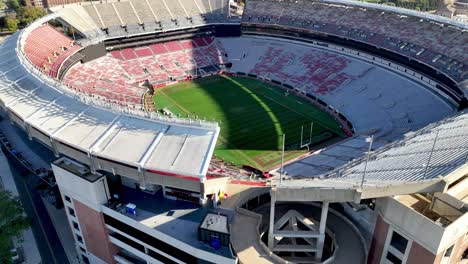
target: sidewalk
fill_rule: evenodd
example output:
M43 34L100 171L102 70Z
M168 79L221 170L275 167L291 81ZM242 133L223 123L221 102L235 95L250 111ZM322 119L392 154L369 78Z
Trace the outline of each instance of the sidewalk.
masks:
M75 241L71 230L68 221L64 208L60 209L57 209L52 205L44 199L43 200L46 208L51 218L53 224L55 228L66 254L70 264L79 264L80 262L75 247Z
M24 263L29 264L36 264L41 263L41 257L33 234L31 228L29 228L23 232L22 237L22 241L18 245L16 241L15 243L18 247L22 247L25 259ZM0 149L0 188L10 192L17 197L19 195L8 163L2 151Z

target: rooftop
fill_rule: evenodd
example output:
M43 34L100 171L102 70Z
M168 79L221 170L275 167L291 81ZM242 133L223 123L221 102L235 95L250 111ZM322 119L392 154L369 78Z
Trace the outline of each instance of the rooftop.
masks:
M136 205L137 216L128 216L133 218L137 221L149 227L157 230L192 246L198 249L206 251L226 257L233 257L229 248L223 246L220 250L215 250L207 244L198 240L198 229L207 214L216 216L216 210L210 205L202 207L189 202L171 200L163 198L161 190L153 194L148 193L138 190L122 186L120 197L122 204L126 204L130 203ZM234 213L224 209L217 209L224 215L229 215L225 219L226 226L231 221ZM114 209L125 214L125 209L122 205L122 207Z

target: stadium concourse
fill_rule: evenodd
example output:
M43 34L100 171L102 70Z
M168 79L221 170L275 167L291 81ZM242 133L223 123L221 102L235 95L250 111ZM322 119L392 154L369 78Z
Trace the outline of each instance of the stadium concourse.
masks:
M51 166L64 203L77 252L84 263L125 263L345 263L351 259L359 263L416 263L419 256L429 263L453 263L465 253L468 216L466 212L468 144L467 124L468 66L466 25L433 15L386 6L341 0L307 1L248 0L245 7L228 0L137 0L88 2L53 7L49 15L35 21L0 44L0 108L11 124L24 130L30 144L41 144L47 147L49 156L58 158ZM272 172L273 178L266 180L238 180L233 169L224 175L213 157L220 130L218 123L155 113L148 104L148 95L169 84L222 73L256 79L301 96L336 119L350 138L320 147Z

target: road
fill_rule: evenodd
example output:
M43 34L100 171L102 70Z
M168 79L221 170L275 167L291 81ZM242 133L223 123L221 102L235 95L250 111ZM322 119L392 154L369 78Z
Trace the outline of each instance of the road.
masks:
M69 264L69 261L45 206L38 191L34 188L37 184L38 178L23 167L19 161L2 145L2 149L9 162L15 183L18 190L19 196L26 213L32 220L32 230L35 238L38 243L38 248L44 263ZM49 161L50 155L47 150L36 142L32 142L28 141L26 135L19 128L13 127L7 123L7 120L3 119L0 123L0 129L13 146L16 147L18 152L23 152L23 155L30 161L28 158L33 158L33 155L38 155L43 159ZM43 166L38 164L38 159L31 162L36 166ZM41 162L46 163L46 161Z

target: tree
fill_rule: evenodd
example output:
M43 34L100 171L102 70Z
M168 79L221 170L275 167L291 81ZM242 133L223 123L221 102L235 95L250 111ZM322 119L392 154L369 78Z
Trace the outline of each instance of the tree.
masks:
M19 2L17 1L19 0L8 0L6 3L7 7L10 9L12 9L17 10L20 6Z
M11 257L12 239L17 237L30 225L30 221L26 216L23 208L18 198L13 196L10 192L0 191L0 263L11 263Z
M5 28L10 32L16 32L18 29L18 22L16 18L10 17L6 17L5 20Z
M17 16L21 25L25 26L29 24L35 20L41 17L46 15L46 11L44 9L36 7L19 7L17 11Z

